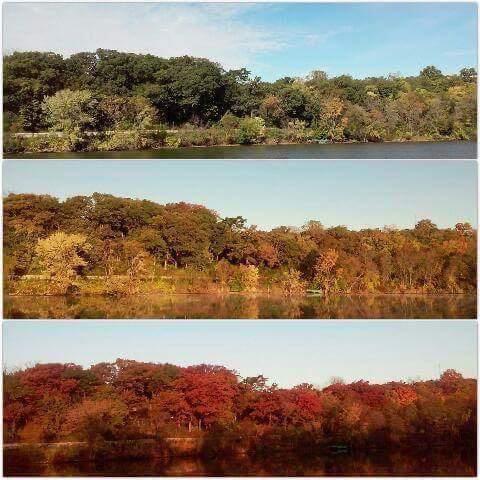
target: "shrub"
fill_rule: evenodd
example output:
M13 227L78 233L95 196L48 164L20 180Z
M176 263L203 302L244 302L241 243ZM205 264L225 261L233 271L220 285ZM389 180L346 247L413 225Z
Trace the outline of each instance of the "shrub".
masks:
M54 130L59 131L72 131L76 129L82 130L94 122L96 108L98 103L89 90L73 90L65 89L56 92L54 95L45 97L42 106L46 119L47 123L51 125Z
M279 128L270 128L266 130L266 140L268 144L278 144L286 141L287 139L285 132L285 131Z
M5 134L3 142L3 149L4 153L20 153L25 151L26 147L24 139L10 134Z
M92 444L95 440L112 438L123 425L128 412L127 406L123 403L117 400L103 399L94 400L86 399L69 410L63 428L64 435L72 435L80 440L85 440Z
M85 254L92 247L87 243L85 235L75 234L69 234L59 231L46 238L38 240L35 250L40 264L44 273L49 276L51 283L51 293L55 294L59 293L61 294L68 293L75 281L80 269L88 264L84 258Z
M283 293L288 296L295 295L299 295L305 293L305 289L306 287L305 283L301 278L301 272L295 269L291 269L284 272L281 279L280 283Z
M229 112L226 112L220 120L219 123L223 128L228 129L234 129L239 127L240 123L240 118L234 115Z
M165 146L169 148L176 148L180 147L181 143L181 139L178 137L172 135L168 135L165 139Z
M72 145L68 136L55 134L53 133L48 135L35 135L31 137L24 137L21 141L24 146L24 151L36 153L61 152L71 151Z
M222 259L215 265L214 270L214 278L216 282L218 282L224 289L225 287L229 288L235 267L226 260Z
M238 266L230 283L231 289L235 291L240 291L248 293L252 293L256 291L258 287L259 271L257 267L253 265L242 265Z
M239 130L237 134L237 139L238 143L243 144L252 144L261 142L265 136L265 123L263 119L259 117L254 117L252 118L247 118L243 119L240 123Z
M152 134L146 133L140 131L126 132L119 131L114 133L96 145L96 148L101 151L135 150L147 149L154 147L156 143Z

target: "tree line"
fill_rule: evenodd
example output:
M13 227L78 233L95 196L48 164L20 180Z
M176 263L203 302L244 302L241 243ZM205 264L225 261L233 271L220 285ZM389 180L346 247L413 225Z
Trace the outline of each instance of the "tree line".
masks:
M344 444L352 447L414 445L474 445L476 438L476 380L465 378L455 370L447 370L436 380L374 384L361 380L346 384L341 378L333 378L329 385L323 388L304 383L291 388L282 388L269 382L263 375L243 378L236 372L222 366L204 365L181 367L169 364L150 363L119 359L112 363L101 363L85 368L74 364L49 363L4 373L4 442L47 442L64 440L96 442L100 440L112 440L177 436L196 436L216 432L230 432L234 438L253 438L266 448L296 434L310 445Z
M63 142L56 137L49 138L51 148L76 149L120 149L130 142L132 148L227 143L260 143L324 141L373 141L423 139L474 139L476 135L476 72L474 68L463 68L458 74L446 75L434 66L427 66L416 76L393 75L356 79L344 74L330 79L324 71L314 71L304 78L283 77L273 82L264 81L244 68L226 71L220 65L203 58L185 56L166 59L154 56L99 49L95 52L78 53L66 58L52 52L18 52L4 56L4 124L7 132L33 132L50 129L67 133ZM108 132L130 131L98 138L86 138L82 131ZM180 132L168 134L165 129L182 127ZM138 132L149 129L157 129L157 135ZM37 139L30 147L42 148L41 140Z
M247 292L279 290L286 295L304 294L307 289L317 289L326 295L335 293L416 292L472 293L476 291L476 230L468 223L458 223L452 228L438 228L430 219L419 220L411 230L390 227L349 230L346 226L325 227L317 220L308 221L302 228L280 226L267 231L259 229L240 216L222 218L214 211L203 206L181 202L162 205L151 201L117 197L107 194L94 193L90 196L75 196L62 201L48 195L24 194L10 194L4 198L4 271L6 280L29 288L28 277L43 277L42 285L51 293L65 293L72 287L99 282L103 285L103 293L122 291L121 286L132 293L147 285L166 290L174 288L168 280L183 275L187 292L240 291ZM31 293L39 293L38 280L34 280Z

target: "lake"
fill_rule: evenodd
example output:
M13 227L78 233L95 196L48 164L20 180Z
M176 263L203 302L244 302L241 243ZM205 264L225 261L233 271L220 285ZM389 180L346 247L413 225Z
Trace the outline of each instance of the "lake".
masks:
M4 465L4 475L9 476L476 476L476 450L433 449L419 450L397 450L393 452L377 451L323 455L304 455L300 456L286 453L260 458L251 458L247 456L225 457L207 460L195 457L179 457L166 459L52 464L32 464L28 468L17 465Z
M134 296L118 298L94 296L63 297L29 296L4 296L4 318L34 318L147 319L311 319L357 318L362 319L439 319L476 318L476 295L355 295L347 296L335 295L327 297L309 296L287 297L262 294L252 295L233 294L227 295L178 294L176 295L160 295Z
M141 150L127 151L95 152L34 153L24 154L6 154L4 158L30 158L35 159L52 158L75 159L83 158L90 159L108 158L113 159L173 159L177 158L204 159L222 159L226 158L251 159L290 159L294 158L321 159L430 159L453 158L477 158L477 147L476 142L466 141L453 141L449 142L421 142L330 144L276 145L236 146L226 147L190 147L174 149Z

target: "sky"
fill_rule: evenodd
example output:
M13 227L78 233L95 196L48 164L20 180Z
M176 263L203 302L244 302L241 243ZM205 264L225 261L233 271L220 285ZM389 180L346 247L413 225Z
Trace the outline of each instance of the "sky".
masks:
M228 320L198 321L41 321L15 321L4 322L3 341L3 361L6 368L31 366L38 362L73 362L87 367L93 364L122 358L163 363L167 362L182 366L204 363L222 365L235 370L244 377L262 374L282 387L289 387L305 382L325 387L333 376L339 376L349 382L361 379L379 383L392 380L402 380L438 378L439 373L450 367L469 377L477 377L476 362L476 324L472 321L287 321L261 321L249 322Z
M244 67L268 81L286 76L302 77L314 70L324 70L331 76L347 73L359 78L397 73L414 76L426 65L435 65L445 73L457 73L461 68L477 66L477 3L325 3L321 4L279 3L86 3L3 3L3 53L28 50L53 51L64 55L103 48L138 53L149 53L164 57L188 55L208 58L219 63L227 69Z
M183 201L203 205L216 211L222 218L240 215L247 219L248 224L267 230L281 225L301 227L309 220L319 220L327 227L344 225L352 229L385 227L412 228L418 220L429 218L441 228L454 227L457 222L468 222L477 227L477 166L475 160L425 161L384 160L374 161L231 160L129 160L62 161L50 160L8 160L3 162L3 192L49 194L62 199L76 195L89 195L95 192L112 194L117 196L152 200L162 204Z

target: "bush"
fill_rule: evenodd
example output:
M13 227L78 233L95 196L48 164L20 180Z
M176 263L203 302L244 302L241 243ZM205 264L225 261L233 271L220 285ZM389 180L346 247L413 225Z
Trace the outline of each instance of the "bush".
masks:
M181 143L181 139L178 137L171 135L170 135L165 138L165 146L169 148L176 148L180 147Z
M53 133L48 135L36 135L31 137L24 138L25 146L25 151L37 153L60 152L71 151L72 146L70 140L67 136L59 135Z
M304 294L306 287L305 283L301 278L301 272L295 269L291 269L284 272L281 279L280 283L283 293L288 296Z
M265 137L265 123L263 119L259 117L254 117L252 118L246 118L241 120L238 133L237 134L237 142L240 144L249 144L260 143Z
M156 144L154 135L140 131L126 132L119 131L114 133L96 145L96 149L100 151L136 150L152 148L157 145Z
M257 267L253 265L239 265L235 270L233 277L230 282L230 287L232 291L239 291L248 293L252 293L256 291L258 287L259 271Z
M65 89L56 92L54 95L45 97L42 103L42 108L44 112L47 123L55 130L69 132L76 130L83 130L93 125L98 103L93 94L88 90L75 90Z
M234 115L229 112L226 112L220 120L219 123L223 128L228 129L234 129L239 127L240 123L240 118Z
M266 139L268 144L278 144L286 141L286 137L283 129L278 128L270 128L266 130Z
M20 153L25 151L26 147L25 142L23 138L13 135L5 134L3 142L3 149L4 153Z

